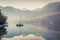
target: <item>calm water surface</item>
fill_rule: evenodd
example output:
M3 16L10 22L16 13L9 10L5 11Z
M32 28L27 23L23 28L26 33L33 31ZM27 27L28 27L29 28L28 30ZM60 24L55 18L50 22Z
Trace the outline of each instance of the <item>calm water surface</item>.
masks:
M11 24L5 29L7 30L7 34L5 35L4 36L4 37L9 38L16 36L22 35L26 36L24 35L33 34L39 36L40 35L44 36L46 30L44 31L45 28L39 26L27 24L24 24L23 28L22 26L20 30L20 27L17 27L16 24Z

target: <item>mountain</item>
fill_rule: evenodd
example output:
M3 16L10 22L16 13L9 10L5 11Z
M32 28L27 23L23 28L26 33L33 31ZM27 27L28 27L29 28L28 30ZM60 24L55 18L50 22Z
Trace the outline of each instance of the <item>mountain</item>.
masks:
M28 20L38 20L38 21L45 18L46 17L51 15L59 14L60 13L60 2L53 2L46 5L45 7L42 8L38 8L34 10L29 10L24 8L24 9L18 9L13 7L7 6L7 7L2 7L1 5L0 8L2 8L2 13L12 17L13 16L14 18L15 16L22 16L25 17L26 19L28 19ZM13 16L14 15L14 16ZM34 19L33 19L34 18Z
M34 20L38 21L44 19L45 17L57 14L60 14L60 1L58 2L52 2L48 4L42 8L40 8L42 9L38 8L34 10L37 11L37 15L33 16L36 18Z
M45 7L41 8L39 12L38 11L39 14L35 16L37 18L35 19L36 21L39 20L37 21L45 19L46 17L51 16L58 14L60 14L60 2L54 2L47 4Z
M51 30L58 31L59 33L60 29L60 2L53 2L55 3L50 3L41 9L44 9L41 11L39 15L37 15L37 18L33 20L29 21L32 23L30 24L38 25L42 25L42 26L47 28Z
M43 8L44 10L48 11L59 12L60 10L60 1L58 2L54 2L50 3Z
M0 6L0 10L1 9L4 7Z
M0 6L0 7L2 10L2 12L3 14L8 16L9 17L16 17L17 16L18 17L23 16L23 19L29 20L31 19L32 20L34 18L36 18L34 17L40 13L40 9L39 11L35 10L22 9L20 9L12 7L9 6L5 7ZM30 19L28 19L28 18L29 18Z

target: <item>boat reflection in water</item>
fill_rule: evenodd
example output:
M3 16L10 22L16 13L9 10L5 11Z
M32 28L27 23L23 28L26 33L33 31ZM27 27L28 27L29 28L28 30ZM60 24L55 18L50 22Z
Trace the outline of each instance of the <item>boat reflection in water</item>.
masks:
M0 40L2 40L3 35L6 35L7 33L6 28L0 28Z
M21 19L21 15L20 17L20 21L18 25L17 23L16 26L20 28L20 34L21 36L22 27L24 26Z

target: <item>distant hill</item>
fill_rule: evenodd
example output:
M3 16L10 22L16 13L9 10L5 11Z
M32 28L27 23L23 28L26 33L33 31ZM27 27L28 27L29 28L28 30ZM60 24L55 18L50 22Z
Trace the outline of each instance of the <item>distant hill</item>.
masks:
M48 17L48 16L52 16L58 14L60 14L60 2L52 2L54 3L50 3L46 5L46 6L39 10L41 11L37 12L40 13L34 17L37 18L32 21L36 21L34 20L39 21L44 19Z
M42 8L38 8L34 10L29 10L27 9L25 10L25 9L18 9L13 7L7 6L7 7L2 7L1 5L0 8L2 8L2 12L3 12L3 14L5 14L12 17L12 16L15 17L15 16L19 16L22 15L23 17L26 17L26 20L28 19L28 20L32 20L33 21L34 20L35 21L36 20L37 21L43 20L46 17L51 15L60 14L60 2L53 2L46 5L45 7ZM14 15L14 16L13 15Z

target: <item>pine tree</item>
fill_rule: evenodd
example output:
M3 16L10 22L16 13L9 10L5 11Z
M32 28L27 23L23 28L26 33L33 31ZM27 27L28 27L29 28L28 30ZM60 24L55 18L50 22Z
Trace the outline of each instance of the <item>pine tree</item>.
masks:
M6 23L6 18L7 20L6 16L3 16L0 8L0 25L2 25Z

